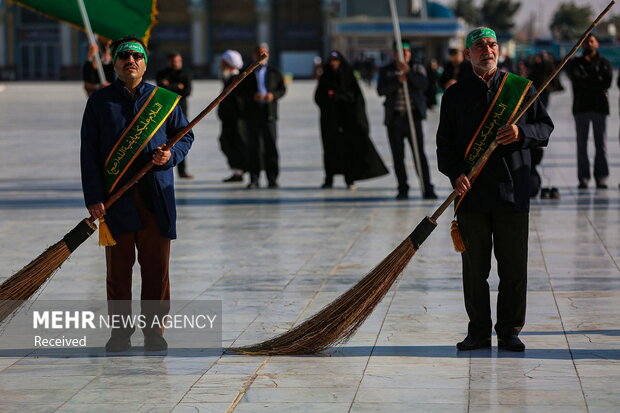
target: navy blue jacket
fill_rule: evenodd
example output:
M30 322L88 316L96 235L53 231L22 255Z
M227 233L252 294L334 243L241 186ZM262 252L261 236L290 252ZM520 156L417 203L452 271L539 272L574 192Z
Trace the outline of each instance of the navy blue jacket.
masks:
M155 87L144 82L138 86L135 101L120 81L117 80L110 85L96 92L89 98L84 112L81 131L81 166L83 194L86 206L102 202L108 198L105 189L102 170L106 159L124 130L135 116ZM176 239L176 207L175 203L173 167L183 160L190 148L193 141L193 132L189 131L171 150L171 157L167 164L153 167L141 180L139 185L146 204L150 206L156 215L161 234L165 238ZM171 139L189 123L178 104L166 121L157 131L115 188L119 188L125 183L143 166L150 161L157 148ZM134 197L135 185L106 211L106 221L113 236L134 232L142 229Z
M523 138L511 144L498 146L464 198L457 212L479 211L484 212L501 205L512 205L515 211L529 211L531 168L532 163L530 148L547 145L549 137L554 127L553 122L538 99L517 123ZM471 76L456 83L446 90L441 103L440 121L437 133L437 156L439 170L454 182L459 175L470 171L464 159L465 152L479 125L485 115L505 73L496 71L490 88L477 76ZM524 98L524 104L536 93L532 85Z

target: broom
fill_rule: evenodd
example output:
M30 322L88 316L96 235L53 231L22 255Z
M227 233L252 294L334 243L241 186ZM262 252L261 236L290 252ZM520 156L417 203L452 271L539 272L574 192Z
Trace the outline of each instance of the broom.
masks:
M454 190L431 217L425 217L408 237L378 265L355 285L317 313L289 331L263 342L243 347L234 347L227 350L227 353L253 355L291 355L314 354L334 345L342 344L350 338L372 312L389 290L395 281L425 240L437 226L437 219L458 196ZM578 42L532 98L521 108L518 114L510 123L516 123L580 47L584 40L615 3L613 0L584 33ZM498 145L494 140L480 159L476 162L467 176L471 180L484 165Z
M83 220L58 242L50 247L26 266L6 280L0 286L0 325L24 302L33 296L61 266L77 248L98 229L92 216ZM227 87L193 120L161 149L166 152L175 144L222 101L234 88L259 66L267 56L263 54ZM155 165L151 161L143 167L124 185L116 191L112 195L104 204L106 210L134 185Z

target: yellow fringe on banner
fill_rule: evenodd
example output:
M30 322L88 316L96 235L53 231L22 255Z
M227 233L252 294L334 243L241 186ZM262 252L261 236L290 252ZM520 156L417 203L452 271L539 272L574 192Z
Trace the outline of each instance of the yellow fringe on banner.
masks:
M462 237L457 221L453 219L451 226L451 236L453 243L455 251L461 253L465 251L466 249L465 243Z
M99 246L113 246L117 244L113 237L103 217L99 221Z

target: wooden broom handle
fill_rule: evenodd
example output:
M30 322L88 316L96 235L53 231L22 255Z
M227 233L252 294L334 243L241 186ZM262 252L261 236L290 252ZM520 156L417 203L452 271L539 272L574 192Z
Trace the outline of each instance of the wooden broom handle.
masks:
M615 4L615 0L612 0L609 4L592 23L588 29L584 32L579 40L552 73L541 86L533 97L528 100L523 107L519 111L516 117L509 124L514 125L525 113L538 98L552 80L556 77L566 64L570 58L574 55L591 32L599 23L607 13ZM472 167L470 171L466 177L471 180L486 163L498 145L496 140L493 140L487 149ZM440 206L431 217L435 222L458 196L455 190L450 195Z
M261 54L256 61L255 61L221 92L209 105L172 139L161 149L165 151L169 150L180 140L198 123L210 112L235 88L267 58L267 54ZM146 164L126 183L111 195L109 199L104 204L106 210L113 204L126 192L142 178L154 165L152 160ZM92 216L88 218L91 222L96 221Z

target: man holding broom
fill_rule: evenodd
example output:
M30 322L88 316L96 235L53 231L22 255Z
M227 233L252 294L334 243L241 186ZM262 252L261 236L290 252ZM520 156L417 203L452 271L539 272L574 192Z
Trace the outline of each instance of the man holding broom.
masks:
M113 63L118 79L109 86L93 94L86 105L81 130L81 163L82 181L85 203L92 217L106 222L113 239L103 240L106 250L108 310L111 315L131 315L132 284L131 277L136 254L141 268L142 285L141 290L142 312L147 322L143 330L146 351L162 351L168 349L162 329L152 321L168 313L170 296L169 275L170 240L176 238L176 214L173 181L173 167L183 160L191 146L194 137L191 131L168 151L162 151L161 147L188 123L178 104L179 95L143 82L148 57L145 45L139 38L128 36L114 42L112 46ZM107 210L104 204L111 194L148 162L155 164L142 179ZM131 347L130 339L135 327L122 327L113 329L105 349L109 352L124 352ZM106 226L103 222L100 226L100 236L105 236Z
M488 279L491 266L491 250L495 254L500 282L498 290L496 331L500 348L511 351L523 351L526 347L517 336L525 323L527 279L528 220L531 164L530 147L546 146L554 125L541 103L537 100L514 126L509 124L518 111L519 105L533 96L535 92L529 81L513 74L501 73L497 68L499 49L495 32L489 28L481 27L470 32L466 39L465 57L471 61L475 76L471 76L456 83L446 91L441 104L440 121L437 133L437 157L440 171L449 177L458 197L455 204L455 213L460 231L465 245L462 260L465 305L469 320L467 337L456 345L458 350L471 350L491 346L492 325ZM499 145L479 174L470 180L466 175L494 138Z

